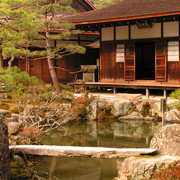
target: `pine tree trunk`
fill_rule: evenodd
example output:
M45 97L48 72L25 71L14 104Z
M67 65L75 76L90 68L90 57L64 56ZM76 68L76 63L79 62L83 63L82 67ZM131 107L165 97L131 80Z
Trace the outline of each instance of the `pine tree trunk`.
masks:
M14 57L10 57L12 58L8 61L8 66L9 68L12 67L12 62L14 61Z
M58 80L56 72L54 66L54 65L52 60L49 56L48 54L47 58L49 69L52 80L55 87L57 93L60 93L61 91L61 90Z
M52 80L55 87L56 91L58 94L61 93L61 89L58 81L57 75L55 70L53 61L51 57L51 52L49 40L49 35L48 26L47 24L46 31L46 44L47 60L49 69ZM45 14L44 19L47 19L47 14Z

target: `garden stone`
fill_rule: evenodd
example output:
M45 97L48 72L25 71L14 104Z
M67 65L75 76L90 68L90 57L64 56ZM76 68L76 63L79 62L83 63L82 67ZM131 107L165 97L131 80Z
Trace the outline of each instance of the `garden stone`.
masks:
M143 119L149 121L154 121L156 119L153 117L148 116Z
M13 117L9 118L6 118L6 121L7 123L12 122L17 122L19 121L15 118L11 118Z
M115 103L113 108L111 112L111 113L116 116L122 116L126 114L131 110L132 104L131 102L119 102L121 103L117 102L119 103Z
M8 131L9 135L16 134L17 134L19 130L22 123L20 122L10 122L6 125L8 125Z
M176 120L180 121L180 113L177 109L174 109L170 110L170 111L166 113L165 120L167 121L171 121Z
M150 146L150 148L157 149L161 154L176 155L180 156L180 125L178 124L171 124L173 125L168 125L163 127L157 134L155 134L151 141Z
M144 111L143 110L143 102L141 102L136 105L136 109L140 112Z
M176 109L177 105L179 104L179 100L175 99L174 99L167 101L167 105L170 110L175 109Z
M160 156L158 156L147 158L143 158L143 155L141 158L135 157L130 157L125 159L118 173L118 178L117 176L116 180L131 180L129 179L136 180L140 180L147 179L145 180L152 179L153 174L157 169L164 168L168 167L168 165L177 161L180 160L180 157L175 157L167 155L159 157Z
M122 120L143 120L143 115L137 112L132 112L131 114L126 116L120 117L117 119Z
M92 101L94 102L91 102L87 108L88 114L87 116L88 120L93 121L91 120L96 120L97 118L98 111L97 113L98 109L98 106L96 101Z
M26 166L26 164L24 160L21 156L17 155L13 155L13 160L19 164L25 166Z
M154 103L153 107L150 109L151 115L154 117L162 117L162 115L160 103Z
M0 110L0 114L5 115L9 113L10 113L12 112L7 110L1 109Z

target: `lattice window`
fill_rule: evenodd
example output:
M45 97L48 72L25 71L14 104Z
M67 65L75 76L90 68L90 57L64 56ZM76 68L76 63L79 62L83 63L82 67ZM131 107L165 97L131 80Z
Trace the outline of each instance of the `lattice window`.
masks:
M117 44L116 47L116 62L124 62L125 54L125 48L124 44Z
M167 46L167 61L179 61L179 41L168 41Z

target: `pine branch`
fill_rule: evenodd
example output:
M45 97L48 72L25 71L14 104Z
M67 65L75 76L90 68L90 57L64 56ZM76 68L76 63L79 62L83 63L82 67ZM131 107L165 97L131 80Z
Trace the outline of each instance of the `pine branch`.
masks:
M54 67L54 68L62 70L68 72L70 74L75 74L83 72L82 70L77 71L73 72L64 68L60 67Z

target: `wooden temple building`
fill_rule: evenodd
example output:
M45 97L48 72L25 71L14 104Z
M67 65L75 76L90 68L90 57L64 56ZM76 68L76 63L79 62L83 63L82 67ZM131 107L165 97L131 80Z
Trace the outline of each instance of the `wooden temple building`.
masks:
M146 94L149 95L149 89L163 89L166 97L166 90L171 90L180 88L180 0L121 0L116 4L100 9L96 10L94 6L87 0L73 0L72 7L79 12L73 15L56 18L58 22L67 21L74 23L81 32L78 36L72 36L69 41L87 47L87 51L85 55L81 55L77 54L68 56L60 60L55 60L55 66L62 68L57 70L57 75L60 82L70 82L74 81L76 74L68 73L79 71L82 65L95 65L99 66L98 77L95 82L86 82L83 86L109 87L113 88L115 93L117 88L146 89ZM22 70L26 71L31 75L33 75L46 82L51 82L51 78L46 60L30 61L27 62L19 60L14 63L19 66ZM39 41L34 45L39 48L43 48L43 41ZM51 42L51 47L55 46L58 42L55 40ZM1 67L6 65L6 61L0 60ZM78 78L82 78L82 73L78 73ZM81 84L75 83L73 84L78 86ZM100 62L96 60L100 58Z
M77 27L83 31L89 32L100 31L100 78L99 82L90 83L86 83L85 86L113 87L114 91L118 88L123 88L146 89L147 95L149 89L160 89L164 90L164 94L166 97L166 90L171 89L175 89L180 87L180 0L121 0L116 4L104 8L83 13L82 13L61 19L58 21L69 21L74 23Z

